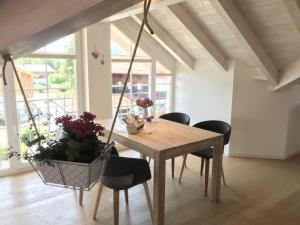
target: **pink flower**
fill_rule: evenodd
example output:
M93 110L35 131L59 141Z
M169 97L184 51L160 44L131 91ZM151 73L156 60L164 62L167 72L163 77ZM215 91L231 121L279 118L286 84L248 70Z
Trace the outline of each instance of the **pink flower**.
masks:
M150 107L153 105L153 101L148 98L140 99L140 98L136 100L137 107L138 106L145 108Z
M69 115L66 115L59 117L55 119L56 125L65 123L72 120L72 117Z
M72 120L71 116L67 115L60 117L55 120L57 125L60 125L65 132L72 138L79 139L81 140L86 138L93 137L104 136L104 127L99 124L94 122L94 119L97 117L93 114L88 112L84 112L78 119Z
M93 114L88 112L83 112L83 115L80 116L80 118L86 121L93 121L96 117L97 116Z

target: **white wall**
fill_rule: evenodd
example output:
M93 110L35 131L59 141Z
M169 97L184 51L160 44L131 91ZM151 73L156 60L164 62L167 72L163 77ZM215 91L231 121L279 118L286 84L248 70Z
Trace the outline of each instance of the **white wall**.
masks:
M230 123L231 118L233 79L234 70L232 64L227 72L221 71L210 61L203 61L196 63L194 72L180 64L177 65L176 70L175 84L174 105L174 111L183 112L187 114L191 117L191 125L204 120L212 120L210 119L222 120Z
M83 93L85 93L84 99L85 105L85 109L97 115L98 119L112 118L112 85L111 64L110 41L110 23L99 22L83 30L83 35L82 39L83 51L82 58L83 56L83 71L84 75L83 83ZM96 48L100 52L99 56L96 60L91 54ZM104 64L101 64L102 54L104 57Z
M290 100L289 102L290 106L289 115L288 126L287 139L285 157L287 158L299 153L300 151L300 85L298 85L293 87L290 91Z
M265 81L254 80L255 72L252 67L250 67L242 63L236 62L235 67L235 72L233 90L232 118L231 123L233 128L232 132L230 150L230 155L235 156L255 157L264 158L285 158L285 151L288 127L289 109L289 91L287 90L275 93L270 91Z
M196 65L195 71L191 71L182 65L177 65L176 69L175 86L175 111L184 112L191 116L191 125L200 121L214 119L228 121L232 126L232 134L229 149L229 155L243 157L270 158L283 159L300 152L300 86L278 92L272 92L266 81L256 80L252 79L257 75L255 69L240 62L233 62L228 72L219 71L211 62L203 62Z

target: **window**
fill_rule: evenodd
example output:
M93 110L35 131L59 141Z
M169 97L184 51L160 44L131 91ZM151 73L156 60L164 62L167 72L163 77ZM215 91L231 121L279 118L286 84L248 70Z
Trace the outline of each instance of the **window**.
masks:
M154 60L146 53L142 49L138 48L136 56L122 103L119 114L122 117L128 114L131 110L138 112L138 107L134 108L136 99L148 97L155 101L154 107L151 108L159 114L170 112L172 109L172 73L167 69L158 61ZM112 26L111 29L111 44L112 66L112 73L113 113L115 113L128 69L134 46L134 43L130 40L120 31L116 27ZM155 67L157 71L150 71Z
M130 59L132 55L135 45L135 43L133 42L114 26L112 24L111 29L111 54L113 59ZM143 49L138 48L136 55L136 59L151 59L149 55L142 50Z
M22 58L15 60L16 67L26 95L33 113L37 118L37 123L41 133L46 134L55 129L54 118L67 113L77 115L76 77L76 66L75 35L69 35L38 50ZM29 127L28 111L25 106L24 100L18 85L12 73L8 68L6 77L9 85L15 83L15 85L10 85L6 88L3 87L3 81L0 73L0 136L1 140L0 145L0 176L17 170L21 170L28 165L15 160L9 160L7 156L9 145L13 145L15 151L20 152L26 149L25 143L25 138L30 138L31 134Z
M76 83L75 46L74 35L70 35L42 48L31 54L25 58L21 58L16 61L19 74L21 80L32 111L37 120L38 125L41 133L46 133L46 134L55 129L54 119L57 117L67 113L72 115L76 115L77 108L76 101ZM28 119L28 113L19 87L16 82L15 86L17 105L18 126L22 144L22 152L26 149L24 142L26 138L30 138L30 133Z
M147 97L151 98L151 59L145 52L140 49L138 49L135 62L133 65L130 76L120 110L119 115L122 117L128 114L135 104L134 103L137 98L143 98ZM113 114L116 111L120 97L121 92L123 87L128 70L131 57L134 46L134 44L125 36L122 33L112 26L111 40L112 68L112 89L113 97L112 95ZM137 108L134 110L138 110Z
M167 113L171 111L172 101L172 75L170 71L169 71L158 62L156 64L156 103L155 101L156 107L156 112L160 112L158 113L161 114Z
M120 111L120 116L127 115L131 109L134 104L132 103L138 98L151 97L150 90L151 90L150 86L150 75L151 63L136 63L133 67L129 78L128 83L122 103ZM113 90L113 109L114 113L117 108L120 96L125 80L127 73L128 68L130 63L126 62L120 63L121 62L116 63L112 62L112 70L113 82L112 86Z

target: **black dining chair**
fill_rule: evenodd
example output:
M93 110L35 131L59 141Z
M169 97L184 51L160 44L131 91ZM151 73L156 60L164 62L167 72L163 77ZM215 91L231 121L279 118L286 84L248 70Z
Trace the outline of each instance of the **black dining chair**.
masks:
M137 185L143 184L146 196L146 198L151 217L152 220L152 205L148 188L147 181L151 179L151 173L148 162L143 159L119 157L117 151L113 149L112 154L108 162L103 176L100 176L100 181L94 211L93 217L95 220L102 192L104 186L114 190L113 198L114 210L114 225L119 225L119 191L124 189L125 193L125 200L128 205L128 189Z
M175 122L180 123L185 125L189 125L190 123L190 118L187 114L178 112L171 112L173 113L169 113L161 115L159 118ZM172 162L171 166L172 178L174 178L174 172L175 162L175 158L172 158L171 161ZM149 161L150 163L150 158Z
M159 117L159 118L164 119L175 122L187 125L191 124L190 123L190 118L187 114L178 112L173 112L165 114L164 114Z
M228 144L230 139L231 131L231 126L227 123L223 121L211 120L210 121L206 121L200 122L192 126L194 127L214 132L219 133L224 135L224 146ZM202 177L203 173L203 169L205 163L205 196L207 196L209 169L210 159L213 158L213 147L211 147L211 148L191 153L193 155L201 158L201 165L200 174ZM180 184L182 177L184 168L186 163L187 155L185 155L184 158L182 166L179 181ZM222 177L224 185L226 185L223 167L222 165Z

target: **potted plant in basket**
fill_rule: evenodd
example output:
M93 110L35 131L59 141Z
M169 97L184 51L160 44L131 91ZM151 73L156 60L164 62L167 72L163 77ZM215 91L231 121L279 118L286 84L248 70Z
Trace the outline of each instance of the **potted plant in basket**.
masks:
M58 129L51 138L46 138L32 146L28 146L29 148L22 157L19 153L11 152L10 157L15 156L26 159L40 175L43 181L47 184L51 184L68 187L84 189L90 189L97 181L102 171L103 171L112 146L107 147L105 143L98 138L104 136L104 127L95 121L96 116L93 113L85 112L77 119L73 119L71 115L66 115L56 118L55 121ZM30 143L29 139L26 143Z

